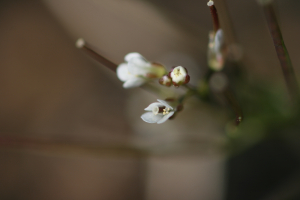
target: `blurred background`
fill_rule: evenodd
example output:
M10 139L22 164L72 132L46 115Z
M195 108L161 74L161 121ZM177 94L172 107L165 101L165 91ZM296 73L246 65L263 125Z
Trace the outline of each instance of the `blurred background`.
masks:
M188 66L193 83L207 71L206 54L208 39L208 33L212 28L210 13L205 0L43 0L0 0L0 159L0 200L31 199L91 199L117 200L128 199L167 200L226 199L230 200L265 199L300 199L300 185L298 137L285 140L274 138L261 141L240 153L230 155L212 145L223 143L226 124L230 118L226 109L208 108L193 101L177 119L159 126L146 124L140 118L144 108L156 100L156 96L139 89L124 90L121 83L114 74L87 56L74 46L77 38L82 37L102 55L117 63L121 63L128 52L139 52L150 60L162 62L170 68L175 65ZM274 91L284 91L277 95L286 98L285 85L277 57L261 10L255 1L215 0L227 37L227 43L240 44L243 48L243 68L250 83L258 83ZM297 74L299 74L300 58L298 54L300 27L299 0L277 0L276 8L285 41ZM299 133L299 129L290 128L283 131Z

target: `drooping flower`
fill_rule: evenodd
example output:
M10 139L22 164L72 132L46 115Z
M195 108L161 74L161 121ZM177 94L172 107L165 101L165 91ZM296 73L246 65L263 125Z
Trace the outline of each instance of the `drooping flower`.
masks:
M141 117L145 122L150 123L155 123L159 124L163 123L171 117L173 116L176 111L176 109L175 109L166 102L168 101L157 99L158 102L153 103L148 106L148 107L144 109L149 112L144 113Z
M209 33L208 55L208 63L209 67L215 71L219 71L223 69L224 63L223 46L224 48L224 37L223 30L221 29L219 29L215 34L214 31L213 31Z
M187 69L181 66L177 66L172 69L172 71L170 71L169 76L172 80L173 85L178 87L179 85L186 84L190 81L190 75L189 77Z
M124 82L123 87L125 88L129 88L138 87L153 79L162 77L166 72L165 68L162 64L152 63L146 60L143 56L138 53L130 53L125 56L125 60L126 62L119 65L116 72L119 79Z

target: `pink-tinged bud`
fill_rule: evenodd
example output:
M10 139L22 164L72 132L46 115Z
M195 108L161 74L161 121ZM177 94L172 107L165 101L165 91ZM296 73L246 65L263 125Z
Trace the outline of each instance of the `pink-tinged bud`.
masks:
M172 85L172 79L167 75L164 76L159 79L159 83L162 85L169 87Z
M178 67L174 67L169 74L169 76L172 80L173 85L177 87L183 84L187 84L190 80L190 75L189 77L187 69L181 66L176 66Z
M190 79L190 77L191 76L187 75L184 83L185 84L189 83Z

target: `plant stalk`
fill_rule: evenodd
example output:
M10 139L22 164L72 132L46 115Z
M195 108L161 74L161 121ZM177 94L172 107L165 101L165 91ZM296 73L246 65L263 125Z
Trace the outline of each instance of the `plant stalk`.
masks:
M213 23L213 27L215 34L220 28L220 26L219 19L216 7L213 5L211 6L209 6L212 17Z
M108 68L114 72L116 72L116 70L118 66L118 65L107 59L96 52L87 44L86 43L81 47L79 48L85 51L85 52L99 62L99 63Z
M223 93L228 103L232 108L232 109L234 112L236 116L235 122L237 126L242 122L244 117L243 118L243 113L241 108L236 98L235 97L235 96L232 91L228 88L226 88Z
M299 96L299 90L297 81L292 64L288 51L285 45L284 41L274 9L272 2L263 4L262 5L264 13L270 33L273 40L274 45L277 55L278 59L279 59L285 80L289 93L293 101L294 101L298 100Z

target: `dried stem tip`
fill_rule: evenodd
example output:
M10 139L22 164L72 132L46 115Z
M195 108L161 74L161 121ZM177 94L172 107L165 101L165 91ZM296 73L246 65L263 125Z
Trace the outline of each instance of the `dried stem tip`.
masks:
M76 47L83 50L89 55L99 62L101 64L113 71L116 72L118 65L114 63L102 56L96 52L87 44L83 38L79 38L76 42Z
M211 0L206 4L209 6L213 6L214 4L215 3Z
M81 48L85 46L85 40L83 38L79 38L76 42L76 46L77 48Z

